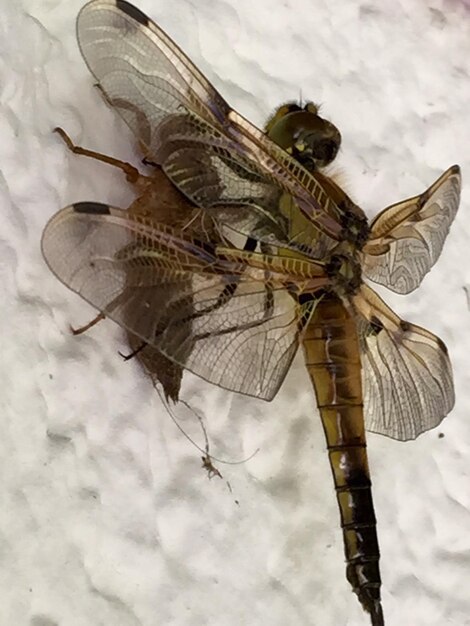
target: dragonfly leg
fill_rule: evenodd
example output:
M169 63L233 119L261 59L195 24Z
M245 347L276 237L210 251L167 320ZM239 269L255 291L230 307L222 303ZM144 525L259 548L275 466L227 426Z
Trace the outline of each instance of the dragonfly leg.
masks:
M75 327L70 326L70 329L73 335L76 336L81 334L87 331L99 322L105 319L105 315L103 313L99 313L95 318L85 325L78 328L73 328Z
M148 178L139 173L137 168L128 163L95 151L76 146L66 132L61 127L56 127L54 130L62 139L70 151L76 154L88 157L109 164L122 170L125 174L128 181L133 184L137 184L141 178Z
M118 354L122 357L124 361L127 361L133 358L141 352L148 344L147 342L141 342L136 349L132 350L133 351L128 354L124 354L119 351Z

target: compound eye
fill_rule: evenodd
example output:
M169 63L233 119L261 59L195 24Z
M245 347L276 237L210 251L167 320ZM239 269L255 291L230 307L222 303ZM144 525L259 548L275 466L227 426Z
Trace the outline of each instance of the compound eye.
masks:
M336 142L332 140L324 140L318 144L316 151L316 156L322 160L326 162L330 162L334 159L336 155L338 150L338 146Z

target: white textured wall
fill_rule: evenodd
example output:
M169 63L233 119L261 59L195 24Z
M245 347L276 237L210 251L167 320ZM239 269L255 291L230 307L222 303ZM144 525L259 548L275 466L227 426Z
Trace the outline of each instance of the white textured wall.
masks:
M128 131L100 100L75 44L74 19L82 3L78 0L0 0L0 264L1 306L0 339L0 626L215 626L263 625L367 626L368 620L345 582L341 534L320 423L301 359L297 359L276 400L271 405L232 396L188 377L188 397L206 414L213 454L232 460L244 459L260 448L254 458L240 465L219 465L225 479L209 481L200 466L200 453L179 433L136 363L123 363L116 350L126 348L121 331L108 321L78 339L69 335L68 324L85 324L95 313L51 276L40 256L39 239L47 219L64 205L77 200L101 200L125 207L133 196L117 172L69 154L51 130L61 124L80 144L127 159L136 159ZM338 164L349 192L371 215L390 203L424 190L449 164L461 163L465 182L470 165L470 8L457 0L366 2L335 0L140 0L139 5L174 37L235 107L259 125L278 102L301 95L324 103L324 113L342 130L344 141ZM438 333L449 346L455 372L457 404L439 429L405 445L370 435L369 446L382 557L383 601L387 626L470 625L470 313L463 286L470 283L470 210L467 184L460 210L440 260L418 292L406 298L386 297L399 314ZM204 443L196 421L183 424L192 437Z

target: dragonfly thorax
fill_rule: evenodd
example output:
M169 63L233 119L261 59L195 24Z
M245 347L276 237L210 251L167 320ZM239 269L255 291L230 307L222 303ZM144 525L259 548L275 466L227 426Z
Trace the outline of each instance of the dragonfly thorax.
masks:
M345 240L353 244L356 249L362 249L368 238L370 230L367 219L361 209L355 205L348 199L348 202L340 203L347 206L340 208L345 208L341 220L343 227L343 236Z
M361 267L359 262L353 255L343 254L333 254L326 264L326 271L329 277L331 277L335 292L339 295L352 295L357 291L361 283Z

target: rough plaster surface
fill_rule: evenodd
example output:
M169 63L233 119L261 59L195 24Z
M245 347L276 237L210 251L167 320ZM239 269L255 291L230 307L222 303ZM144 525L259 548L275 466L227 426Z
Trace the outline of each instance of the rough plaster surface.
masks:
M321 426L301 359L297 359L277 398L270 404L234 396L187 377L187 397L205 416L213 455L233 461L254 457L244 463L218 466L225 478L209 480L200 466L200 453L178 432L137 363L123 363L116 351L126 349L123 333L108 321L78 339L71 336L67 324L85 324L95 312L50 275L40 255L39 238L47 219L64 205L77 200L101 200L125 207L133 196L118 172L70 154L50 130L60 124L82 145L138 163L129 132L100 99L75 44L74 22L81 0L0 0L0 283L1 287L0 588L1 626L207 626L264 625L364 626L369 623L345 581L341 535ZM449 164L461 163L465 180L470 164L470 12L467 2L403 0L394 3L333 0L177 0L140 0L139 6L161 24L190 55L234 106L259 125L279 102L303 96L324 103L323 112L342 130L344 141L337 167L349 192L371 215L390 203L424 190ZM455 409L438 429L404 445L371 434L369 448L382 554L383 600L387 626L470 626L470 373L470 310L463 287L470 284L469 187L465 184L461 208L439 262L417 292L405 298L386 296L399 314L438 333L448 345L454 366L457 398ZM197 420L187 418L182 425L199 444L205 443Z

